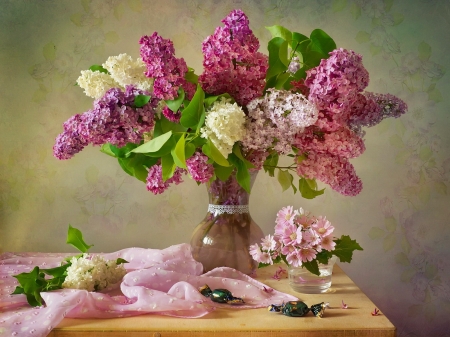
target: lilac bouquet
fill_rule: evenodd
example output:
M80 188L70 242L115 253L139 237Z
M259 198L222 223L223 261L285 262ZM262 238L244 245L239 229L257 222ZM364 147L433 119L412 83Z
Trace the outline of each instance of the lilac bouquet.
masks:
M117 159L123 170L145 183L148 190L155 194L163 193L171 184L180 184L186 174L200 184L220 179L225 182L232 175L236 175L239 184L245 191L250 191L251 171L264 169L270 176L276 176L283 190L291 188L306 198L313 198L323 193L324 189L318 189L316 178L343 195L354 196L362 190L362 183L349 160L364 153L363 128L375 125L387 117L397 117L406 112L406 103L393 95L364 92L369 82L369 75L362 63L362 56L350 50L338 48L332 38L322 30L316 29L308 36L277 26L268 27L273 37L268 44L268 56L259 51L260 43L250 28L247 16L241 10L233 10L202 44L203 60L203 71L198 77L182 58L176 57L173 43L155 33L140 39L140 57L135 59L126 54L110 57L101 65L96 65L82 72L76 83L94 100L92 109L69 118L63 125L64 131L57 137L53 150L55 157L62 160L71 158L89 144L101 146L101 151ZM286 167L278 165L280 155L292 157L292 163Z
M271 265L283 261L289 266L296 267L304 267L314 274L319 275L319 263L326 264L333 255L338 257L341 262L351 262L354 250L363 250L359 244L348 236L344 235L339 238L333 237L334 227L327 218L321 216L317 217L305 211L301 208L296 210L291 206L284 207L277 213L275 231L273 235L268 235L262 240L261 244L256 243L250 246L249 250L254 260L258 262L260 267Z

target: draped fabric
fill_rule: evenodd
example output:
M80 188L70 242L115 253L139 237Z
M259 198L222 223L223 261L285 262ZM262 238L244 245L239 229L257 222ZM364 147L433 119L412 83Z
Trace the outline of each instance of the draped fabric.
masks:
M269 288L262 283L234 269L223 267L202 274L202 265L192 258L190 246L186 244L180 244L161 250L137 248L130 248L107 254L99 254L108 260L122 258L129 262L125 264L127 272L120 284L108 288L101 292L92 292L74 289L64 289L41 293L46 305L33 308L28 305L25 295L11 295L18 283L14 275L30 271L36 266L43 269L59 266L62 260L71 254L33 253L5 253L0 256L0 335L9 336L46 336L64 317L77 318L102 318L125 317L147 314L154 314L185 318L198 318L222 307L232 308L238 310L265 307L274 303L280 303L298 299L290 295L273 290L267 292ZM233 296L243 298L246 303L241 305L217 304L199 293L198 288L206 284L212 289L224 288L230 290Z

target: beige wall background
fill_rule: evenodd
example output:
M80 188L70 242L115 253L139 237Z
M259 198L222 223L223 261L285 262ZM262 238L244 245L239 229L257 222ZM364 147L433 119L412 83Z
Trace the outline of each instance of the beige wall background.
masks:
M189 180L159 196L147 192L144 184L126 175L113 159L90 147L68 161L59 161L52 156L53 143L65 120L90 108L92 103L74 83L80 72L93 64L101 64L110 56L125 52L136 58L139 54L139 37L157 32L174 41L177 57L182 57L201 74L201 43L233 8L242 8L250 18L251 26L265 51L270 35L264 27L278 24L307 35L315 28L322 28L334 38L338 46L354 50L363 55L364 64L371 75L369 91L396 94L409 104L409 114L395 120L387 120L366 132L366 153L353 162L364 184L363 193L353 198L340 196L328 188L324 196L311 200L305 200L289 191L282 193L277 182L262 173L258 177L250 200L252 216L267 234L272 233L276 211L286 205L300 206L327 217L336 226L338 234L351 234L365 249L355 254L353 263L340 265L397 327L399 336L450 336L450 244L450 200L448 188L450 184L449 80L450 58L450 3L446 0L279 0L250 1L186 0L0 0L0 251L33 251L52 252L73 251L64 243L68 224L81 229L89 243L95 243L95 251L112 251L133 246L160 248L188 241L193 228L205 215L207 207L206 189Z

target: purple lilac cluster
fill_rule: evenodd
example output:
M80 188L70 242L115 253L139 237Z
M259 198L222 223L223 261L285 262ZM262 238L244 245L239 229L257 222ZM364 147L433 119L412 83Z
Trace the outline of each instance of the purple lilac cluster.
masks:
M330 185L333 189L344 195L354 196L362 190L362 182L356 175L353 165L347 159L356 157L363 153L365 149L363 138L362 126L372 126L379 123L383 118L392 116L396 117L406 112L406 104L395 96L366 93L362 91L367 87L369 79L367 70L363 67L361 55L342 49L337 49L330 53L330 59L322 60L319 66L308 71L304 84L309 92L309 100L315 103L319 109L318 119L315 124L306 128L302 134L298 134L293 143L306 158L298 163L297 170L298 174L310 179L315 178Z
M185 81L185 75L189 70L183 58L176 58L172 41L168 39L164 39L155 32L150 36L142 36L139 42L141 45L140 54L147 67L146 76L154 78L153 91L154 95L158 98L166 100L171 100L178 96L178 90L181 86L186 93L187 98L191 99L195 92L195 84Z
M319 114L319 118L322 123L321 128L333 131L341 125L347 119L349 109L356 99L358 93L363 91L367 86L369 82L369 76L368 71L363 67L361 55L341 48L331 52L329 59L323 59L318 67L309 70L304 84L310 88L309 100L316 104L323 118Z
M162 193L169 188L172 183L176 183L174 184L177 185L183 182L182 178L182 174L186 172L185 170L177 167L172 177L163 182L162 173L162 168L161 164L157 164L150 167L146 181L147 190L151 192L156 195Z
M407 112L407 106L405 102L396 96L389 94L381 94L369 92L365 92L362 94L358 94L358 98L351 108L348 124L351 129L360 134L363 135L362 127L371 127L380 123L383 119L391 117L396 118Z
M205 183L209 181L214 174L214 169L213 165L208 163L209 158L198 150L194 155L186 160L187 170L194 180L201 183Z
M324 217L316 217L310 214L305 213L302 209L294 210L292 206L284 207L277 213L275 231L274 235L269 235L262 239L261 245L257 244L250 246L250 253L255 261L266 264L273 264L273 260L282 255L291 267L300 267L303 263L313 261L316 257L317 253L323 250L333 251L336 244L333 237L334 228L328 220Z
M225 27L217 27L213 35L206 38L202 45L202 49L204 56L203 64L204 68L203 74L199 76L199 82L206 93L215 95L225 93L229 93L239 105L244 106L255 98L262 96L265 83L265 78L268 67L268 57L257 51L259 47L259 42L249 27L249 21L246 15L240 10L234 10L222 21Z
M140 108L134 107L134 100L137 95L150 95L150 93L137 89L132 86L127 86L125 92L118 88L113 88L107 91L103 97L95 101L92 109L82 114L77 114L64 123L64 131L57 137L53 150L54 156L59 159L69 159L89 144L96 145L100 145L108 143L121 147L129 143L134 143L138 144L142 139L143 133L151 131L154 125L154 112L159 99L151 98L149 103Z

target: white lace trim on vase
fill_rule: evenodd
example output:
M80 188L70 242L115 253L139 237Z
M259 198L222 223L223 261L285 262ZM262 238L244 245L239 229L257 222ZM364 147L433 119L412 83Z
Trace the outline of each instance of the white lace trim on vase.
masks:
M228 214L240 214L249 213L249 205L219 205L209 204L208 208L208 212L214 214L215 216L227 213Z

